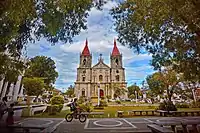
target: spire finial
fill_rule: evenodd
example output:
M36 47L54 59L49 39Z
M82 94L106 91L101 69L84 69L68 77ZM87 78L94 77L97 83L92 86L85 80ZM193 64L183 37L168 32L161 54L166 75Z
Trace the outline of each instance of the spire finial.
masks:
M114 38L114 46L116 46L116 38Z
M82 55L87 56L91 55L90 54L90 51L89 51L87 38L86 37L85 46L82 52Z
M120 55L120 53L117 47L116 40L114 37L114 47L112 52L112 56Z
M86 43L84 44L88 45L88 41L86 37Z

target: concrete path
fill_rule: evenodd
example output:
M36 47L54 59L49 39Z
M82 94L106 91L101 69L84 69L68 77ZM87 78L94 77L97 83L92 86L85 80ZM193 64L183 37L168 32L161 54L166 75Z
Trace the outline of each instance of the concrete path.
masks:
M177 119L187 119L200 120L200 117L144 117L142 118L103 118L87 119L86 123L81 123L77 120L73 120L72 122L66 122L65 119L61 118L28 118L19 122L25 124L37 126L46 126L49 127L42 132L49 133L112 133L140 133L151 133L151 131L147 128L147 124L149 124L157 121L161 121ZM0 127L1 129L1 133L7 132L6 128L4 128ZM31 133L36 133L41 132L38 130L31 130ZM20 133L23 131L18 130L17 129L15 133Z
M84 123L81 123L77 120L73 120L72 122L68 122L64 121L59 125L54 133L110 133L108 132L117 133L150 133L152 132L148 129L147 124L150 124L156 121L163 120L172 119L176 119L178 118L168 117L148 117L144 118L108 118L90 119L86 119L88 120ZM200 117L181 117L181 119L199 119L200 121Z

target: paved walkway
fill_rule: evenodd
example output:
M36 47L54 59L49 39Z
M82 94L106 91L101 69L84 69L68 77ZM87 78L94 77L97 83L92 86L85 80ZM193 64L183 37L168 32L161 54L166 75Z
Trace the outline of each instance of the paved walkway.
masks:
M147 124L153 123L153 122L161 120L173 119L177 119L178 118L168 117L147 117L145 118L110 118L92 119L88 119L85 123L81 123L77 120L72 120L74 121L67 123L69 122L64 121L59 125L54 133L106 133L110 132L115 133L133 133L131 132L138 133L151 133L151 131L147 128ZM199 119L200 121L200 117L181 117L181 119Z
M25 124L37 126L44 126L48 127L42 132L49 133L110 133L133 133L131 132L138 133L151 133L151 132L147 127L147 125L156 121L164 121L170 119L170 120L177 119L193 119L197 120L198 118L200 121L200 117L149 117L144 117L142 118L103 118L87 119L86 123L81 123L77 120L73 120L72 122L66 122L65 119L61 118L28 118L24 120L20 121L20 123ZM0 133L8 132L6 128L4 128L0 127L1 128ZM38 130L31 130L31 133L36 133L41 132ZM17 129L15 133L21 133L22 131Z

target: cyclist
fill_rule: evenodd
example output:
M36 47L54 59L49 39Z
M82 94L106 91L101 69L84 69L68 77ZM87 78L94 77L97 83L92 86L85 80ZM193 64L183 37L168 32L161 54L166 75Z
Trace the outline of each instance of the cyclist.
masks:
M78 109L77 98L74 98L73 102L71 104L71 110L76 118L78 111Z

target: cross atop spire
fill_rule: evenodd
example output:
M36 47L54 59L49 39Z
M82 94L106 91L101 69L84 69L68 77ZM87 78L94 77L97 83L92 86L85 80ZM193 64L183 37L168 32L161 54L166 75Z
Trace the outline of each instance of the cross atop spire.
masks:
M100 56L99 59L99 61L103 61L102 54L98 55Z
M114 39L114 47L112 52L112 56L120 55L120 53L117 47L116 43L116 39Z
M89 52L87 37L86 39L85 46L82 52L82 55L86 56L90 56L90 50Z

